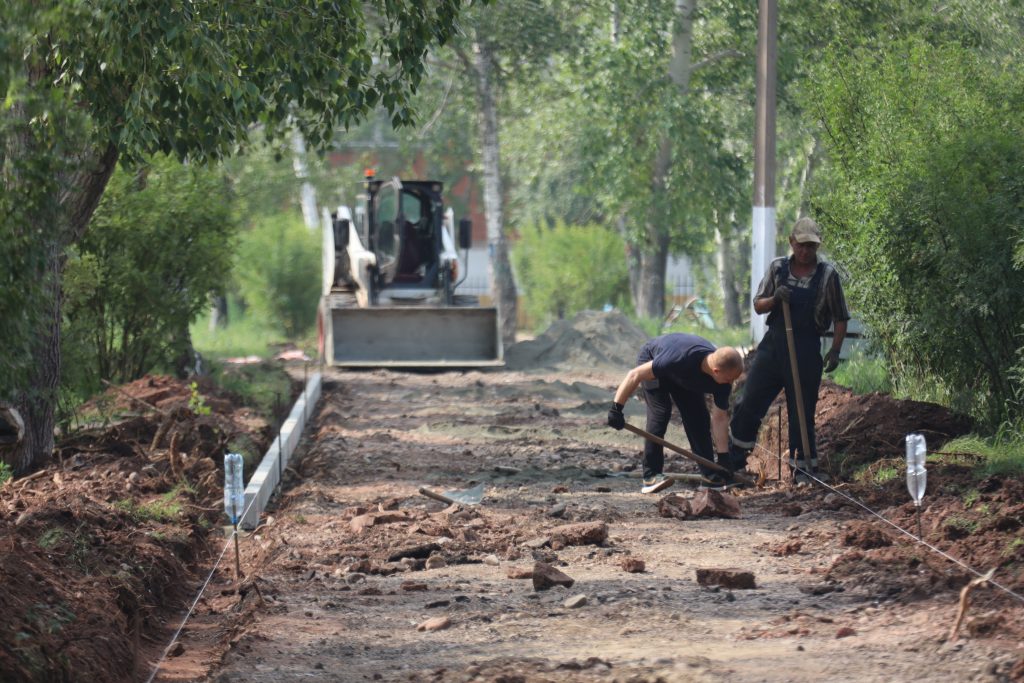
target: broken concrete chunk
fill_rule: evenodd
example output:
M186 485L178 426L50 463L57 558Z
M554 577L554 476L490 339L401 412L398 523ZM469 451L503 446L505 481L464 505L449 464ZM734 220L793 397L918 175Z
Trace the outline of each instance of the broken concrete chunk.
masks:
M534 589L537 591L546 590L554 586L571 587L576 581L570 577L551 565L541 562L536 562L533 569L532 576Z
M733 495L713 490L702 490L697 493L690 505L693 517L721 517L735 519L740 517L740 508L738 500Z
M718 586L729 589L756 589L754 574L749 571L725 568L706 568L696 570L698 584L704 586Z
M608 528L606 523L602 521L593 521L559 526L551 530L551 542L553 547L556 542L562 546L601 545L608 539Z

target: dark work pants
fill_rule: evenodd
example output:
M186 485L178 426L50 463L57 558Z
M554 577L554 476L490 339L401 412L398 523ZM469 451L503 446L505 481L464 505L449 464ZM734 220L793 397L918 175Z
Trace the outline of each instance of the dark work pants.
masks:
M803 452L785 330L780 328L774 328L769 330L760 344L744 385L742 397L735 407L730 424L730 432L733 442L741 448L753 448L761 422L780 390L785 390L789 419L789 451L791 456ZM820 353L820 338L817 333L797 330L794 334L797 352L797 361L811 452L812 467L816 466L817 455L814 422L814 418L823 368L823 360Z
M643 391L647 408L646 430L656 436L664 438L671 418L673 402L678 409L691 450L696 454L713 462L715 458L711 435L710 417L703 393L674 388L666 389L660 385L655 388L648 388L646 382ZM643 475L646 479L663 472L664 462L664 452L663 447L648 440L645 444L643 463Z

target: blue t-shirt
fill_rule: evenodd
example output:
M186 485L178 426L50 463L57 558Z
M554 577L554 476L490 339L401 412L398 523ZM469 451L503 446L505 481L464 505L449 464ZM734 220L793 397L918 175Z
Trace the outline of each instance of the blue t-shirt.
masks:
M673 333L651 339L642 348L638 357L638 365L653 360L653 372L656 378L655 382L644 382L645 388L656 388L660 386L668 390L681 390L713 395L715 405L722 410L728 410L731 384L720 384L701 370L701 364L707 356L716 350L715 346L701 337L689 334Z

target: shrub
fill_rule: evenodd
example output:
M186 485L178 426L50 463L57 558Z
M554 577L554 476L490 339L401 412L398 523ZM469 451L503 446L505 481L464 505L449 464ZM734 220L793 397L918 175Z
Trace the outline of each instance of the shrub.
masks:
M854 307L862 313L886 359L897 392L905 384L924 380L950 396L950 404L984 421L990 428L1021 413L1021 406L1013 400L1020 386L1007 371L1017 358L1024 315L1024 272L1013 265L1013 248L1024 231L1024 148L1024 109L1020 76L1001 70L956 44L935 48L910 39L883 52L860 51L852 58L829 58L811 89L808 108L819 113L832 163L814 198L816 213L825 226L831 250L852 274L847 291Z
M279 214L258 221L253 228L242 235L235 265L235 274L241 294L254 312L265 320L281 327L289 338L295 338L310 328L315 320L321 285L320 268L320 242L319 231L306 228L300 216Z
M512 247L512 259L518 282L523 289L526 312L536 326L543 328L554 319L565 319L584 309L600 309L606 304L622 307L628 305L628 277L624 255L625 249L622 239L612 231L597 225L567 225L559 223L550 228L533 225L521 230L520 238Z
M119 169L113 177L81 243L69 256L63 282L65 296L64 355L64 385L90 392L98 388L100 378L122 383L139 377L159 364L171 364L188 344L188 325L207 304L210 291L222 288L228 279L235 228L221 175L211 170L188 167L163 156L133 170Z

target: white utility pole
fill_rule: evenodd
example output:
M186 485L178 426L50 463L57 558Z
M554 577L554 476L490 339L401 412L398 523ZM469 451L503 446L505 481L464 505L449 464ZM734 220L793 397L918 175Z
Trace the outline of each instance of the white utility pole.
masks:
M753 297L761 280L775 256L776 228L775 187L776 143L776 56L777 34L777 0L759 0L758 23L756 100L754 153L754 187L752 221L751 293L751 331L755 345L760 342L766 331L766 318L753 311Z

